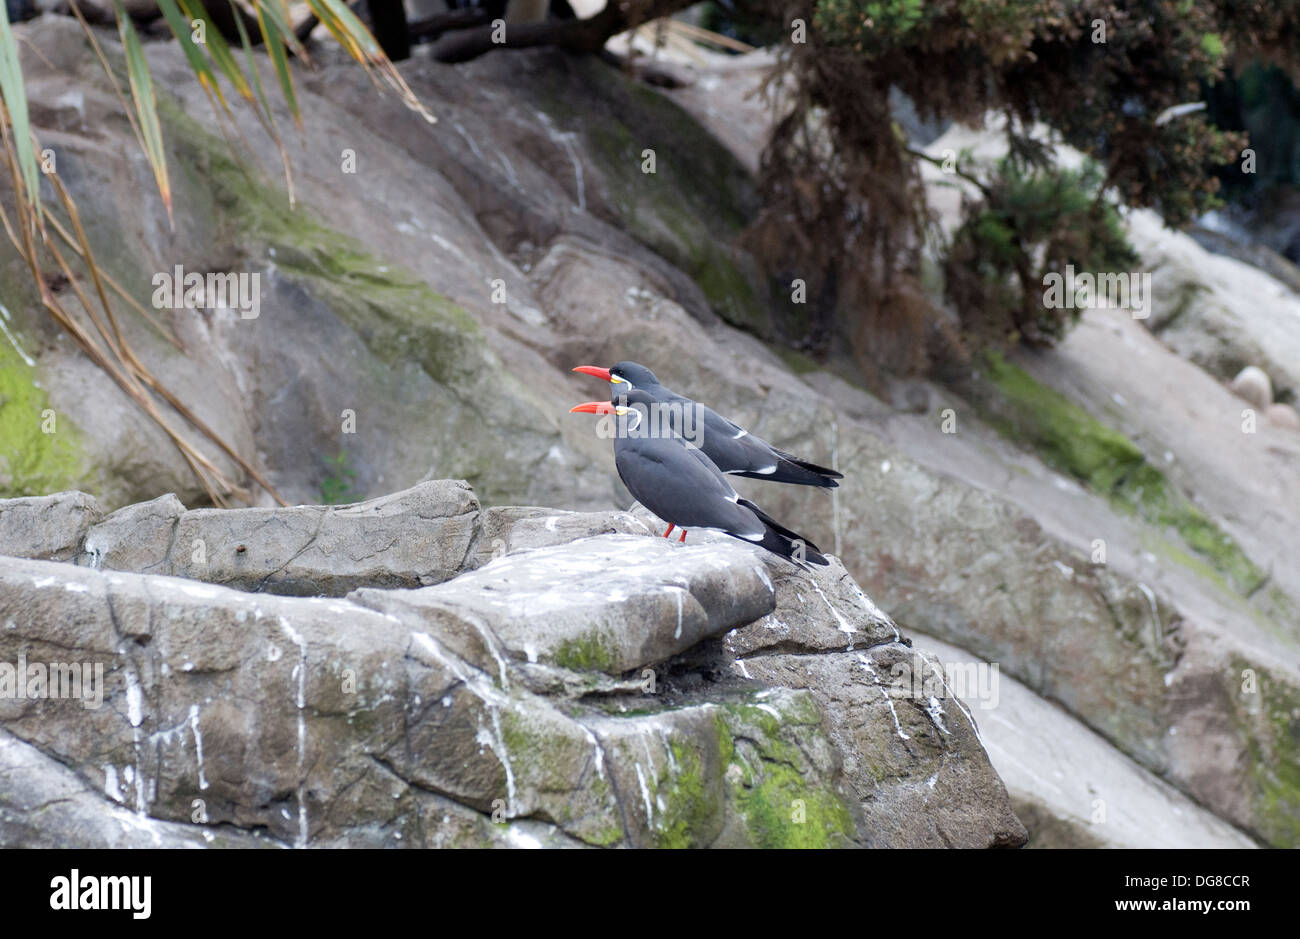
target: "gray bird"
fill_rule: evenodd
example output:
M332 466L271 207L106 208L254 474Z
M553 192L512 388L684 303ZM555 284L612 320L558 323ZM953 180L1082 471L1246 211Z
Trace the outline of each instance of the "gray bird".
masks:
M574 371L600 378L613 384L611 401L619 401L622 395L633 390L643 391L657 404L670 406L663 410L676 432L698 442L705 455L724 473L777 482L832 488L837 487L842 474L780 450L708 408L663 386L651 370L637 363L624 361L607 369L594 366L578 366ZM686 421L697 420L698 428L686 428Z
M633 389L626 393L626 403L595 401L577 405L570 413L589 413L615 416L616 426L613 443L617 472L632 496L669 525L665 538L678 526L682 529L680 541L684 541L688 530L698 528L712 529L764 548L782 557L826 566L829 562L812 542L776 522L753 503L739 496L716 465L699 449L675 434L656 435L649 416L658 402L645 390Z

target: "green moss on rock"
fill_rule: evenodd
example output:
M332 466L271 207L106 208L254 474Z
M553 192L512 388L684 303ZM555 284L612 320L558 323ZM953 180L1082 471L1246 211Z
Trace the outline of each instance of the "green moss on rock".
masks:
M579 637L564 640L558 643L551 657L554 664L576 671L593 670L608 672L614 671L615 655L607 637L595 630Z
M50 407L46 393L37 386L37 369L26 362L7 336L0 334L0 497L5 498L45 494L85 487L88 462L77 430L65 415L53 414L55 433L44 433L45 413ZM9 333L16 333L13 326L8 325ZM22 341L14 334L13 341Z
M720 709L717 722L719 746L731 800L753 845L768 848L824 848L850 844L853 834L853 819L831 779L820 778L809 766L791 737L797 734L822 735L819 710L809 694L794 694L781 699L770 699L766 708L754 703L729 704ZM749 756L744 755L737 743L742 740ZM780 719L767 708L778 711Z
M1176 531L1183 543L1223 576L1236 591L1248 597L1268 578L1227 534L1177 490L1164 474L1148 462L1140 449L1124 435L1104 425L1059 392L1043 386L1023 369L1006 361L999 353L987 353L983 365L984 374L1000 394L977 401L992 427L1014 442L1029 445L1050 465L1108 499L1119 510L1132 513L1160 529Z
M1251 796L1251 807L1256 829L1271 844L1278 847L1295 847L1300 845L1300 694L1295 687L1264 669L1240 657L1233 657L1231 681L1235 684L1247 669L1254 670L1259 696L1258 709L1246 706L1241 707L1241 737L1247 741L1250 761L1248 771L1254 790Z
M669 741L668 746L673 758L672 765L657 779L653 789L653 795L662 798L664 807L652 831L659 848L684 848L697 847L698 833L707 829L711 820L721 812L722 806L706 784L702 758L696 750L677 741Z

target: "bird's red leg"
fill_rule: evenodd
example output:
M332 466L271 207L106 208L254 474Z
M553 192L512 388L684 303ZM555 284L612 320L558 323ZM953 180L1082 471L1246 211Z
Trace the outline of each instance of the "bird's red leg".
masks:
M676 526L674 524L670 524L667 529L663 536L663 537L668 538Z
M679 539L679 543L684 543L687 533L687 531L683 529L681 535Z

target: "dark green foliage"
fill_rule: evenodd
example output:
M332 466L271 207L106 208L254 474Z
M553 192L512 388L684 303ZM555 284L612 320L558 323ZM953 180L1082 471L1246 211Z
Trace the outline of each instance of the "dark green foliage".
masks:
M1138 261L1124 235L1116 209L1102 197L1100 167L1090 163L1080 172L1051 167L1029 167L1007 158L999 163L995 175L984 187L982 199L967 202L965 222L956 233L945 258L945 296L957 312L965 338L976 347L1007 340L1021 340L1038 346L1059 340L1081 311L1067 308L1049 308L1044 302L1044 278L1050 273L1064 274L1068 265L1077 273L1130 272Z
M1173 226L1185 225L1216 203L1217 172L1238 159L1246 137L1211 126L1204 111L1169 115L1169 109L1201 100L1203 88L1222 78L1224 64L1262 56L1294 69L1300 61L1296 32L1300 3L1284 1L1281 12L1223 0L765 0L766 17L786 26L782 76L791 111L777 126L762 166L767 210L755 226L752 243L778 277L802 277L818 309L803 316L805 349L825 352L833 339L846 340L864 366L900 372L923 370L939 355L971 351L948 335L944 315L925 299L919 257L929 230L915 155L891 118L890 90L906 93L921 118L979 121L991 113L1003 115L1018 175L1000 166L983 184L987 205L968 205L965 225L942 265L959 282L944 289L966 326L966 340L1014 335L1029 342L1052 342L1069 322L1028 308L1029 281L1068 262L1081 269L1129 263L1113 210L1094 196L1103 191L1129 205L1153 207ZM1057 172L1029 129L1044 125L1096 162L1098 174L1086 180ZM791 22L807 24L806 42L789 42Z

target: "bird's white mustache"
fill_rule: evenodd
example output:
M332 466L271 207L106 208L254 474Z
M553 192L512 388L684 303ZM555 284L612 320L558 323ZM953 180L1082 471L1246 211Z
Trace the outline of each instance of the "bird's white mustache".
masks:
M619 400L614 403L622 409L626 409L623 414L602 414L596 422L596 434L603 439L626 438L680 437L697 447L703 446L704 423L702 406L694 403L661 403L626 405L625 401Z

